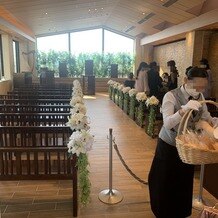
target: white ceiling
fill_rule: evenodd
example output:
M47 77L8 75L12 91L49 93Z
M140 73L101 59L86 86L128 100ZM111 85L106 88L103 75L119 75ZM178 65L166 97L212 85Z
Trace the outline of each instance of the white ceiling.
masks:
M131 0L0 0L0 5L4 7L17 18L28 26L34 32L36 36L72 31L77 31L82 29L100 27L104 27L119 33L133 37L139 36L143 37L147 35L151 35L159 32L169 27L176 25L194 18L207 11L206 8L208 2L215 1L213 0Z

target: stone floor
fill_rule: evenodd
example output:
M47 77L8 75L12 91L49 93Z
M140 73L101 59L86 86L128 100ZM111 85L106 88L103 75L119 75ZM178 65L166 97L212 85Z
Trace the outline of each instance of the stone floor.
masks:
M109 128L113 128L113 135L120 151L127 164L137 176L146 181L147 179L156 144L156 139L153 139L146 135L143 129L137 126L122 110L109 100L107 94L98 94L95 96L86 96L86 103L91 123L91 132L95 137L95 142L92 150L89 155L90 167L90 177L92 184L91 196L92 202L85 208L80 208L78 217L84 218L154 218L150 208L148 186L142 184L135 180L124 168L115 152L113 152L113 188L121 192L123 196L123 201L114 205L105 204L98 200L98 195L101 190L109 189L108 168L109 164L108 162L109 142L107 138L109 132ZM36 217L45 218L51 217L53 218L72 217L72 194L71 181L0 181L0 197L2 218L32 218ZM195 173L194 190L194 195L199 194L199 171ZM207 199L213 206L218 200L213 198L205 189L202 196ZM191 217L198 217L199 211L194 209Z

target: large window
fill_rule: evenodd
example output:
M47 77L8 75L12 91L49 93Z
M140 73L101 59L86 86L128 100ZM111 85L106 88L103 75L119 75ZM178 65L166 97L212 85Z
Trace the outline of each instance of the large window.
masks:
M96 53L94 52L101 53L102 51L102 29L93 29L95 30L90 30L72 33L70 34L71 46L71 53L75 55L77 55L80 53Z
M71 54L76 55L83 53L113 53L123 52L133 54L134 40L130 38L123 36L107 30L99 28L101 29L96 29L69 33L50 36L40 37L37 38L37 50L41 52L46 52L46 54L50 50L57 51L55 52L64 51L71 52ZM103 35L103 30L104 32L104 38ZM104 49L103 47L104 44Z
M4 78L4 72L3 59L3 55L2 42L2 38L0 34L0 80L3 76Z
M128 38L118 34L114 33L110 31L105 30L104 33L104 52L107 53L111 53L126 52L132 54L133 52L133 46L134 42L133 39Z
M51 36L41 37L37 38L37 47L38 51L47 52L50 50L59 51L69 51L69 45L68 34L58 34L60 35L55 35Z
M17 41L13 41L13 52L14 66L14 73L19 73L20 71L20 64L19 49L19 42Z

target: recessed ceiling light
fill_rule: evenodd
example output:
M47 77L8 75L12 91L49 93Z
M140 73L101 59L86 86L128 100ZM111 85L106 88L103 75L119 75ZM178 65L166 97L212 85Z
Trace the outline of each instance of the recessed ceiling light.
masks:
M143 15L145 15L145 12L142 12Z
M49 13L46 12L45 14L47 15Z

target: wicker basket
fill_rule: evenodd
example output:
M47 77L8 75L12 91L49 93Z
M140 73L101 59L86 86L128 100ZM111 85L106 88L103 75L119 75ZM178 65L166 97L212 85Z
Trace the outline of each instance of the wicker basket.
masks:
M179 155L181 159L184 163L198 165L203 164L207 164L218 163L218 151L216 150L210 150L198 148L191 146L190 146L179 139L178 137L183 131L183 133L186 131L187 127L188 121L191 115L193 110L190 110L186 112L184 116L183 116L178 129L178 133L176 139L176 145ZM199 103L209 103L217 106L218 108L218 103L211 101L202 101Z

